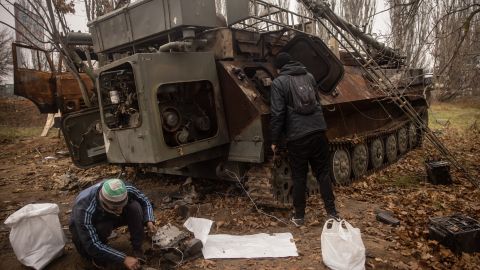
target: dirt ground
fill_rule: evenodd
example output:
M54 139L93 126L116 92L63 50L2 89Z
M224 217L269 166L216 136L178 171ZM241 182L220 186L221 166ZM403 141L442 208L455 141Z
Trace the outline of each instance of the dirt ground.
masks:
M399 159L397 163L379 172L357 181L348 187L335 187L337 203L340 212L353 226L361 229L363 240L367 250L367 269L480 269L480 253L468 254L455 254L437 242L428 239L428 218L462 213L480 221L480 193L458 170L452 170L453 186L437 186L427 183L424 161L436 152L429 143L425 143L423 148L414 150ZM106 178L119 176L119 168L107 165L85 170L79 169L72 165L69 157L56 152L67 150L63 140L54 129L46 138L20 133L0 140L0 218L3 222L8 216L26 204L44 202L54 202L60 206L60 220L68 240L64 255L49 265L46 269L90 269L88 263L83 262L73 247L68 230L68 221L73 200L80 189ZM193 204L199 206L194 216L210 218L215 221L211 233L247 234L259 233L292 232L300 256L282 259L242 260L205 260L201 258L184 262L178 269L326 269L322 262L320 238L325 218L322 204L317 196L310 197L308 205L306 226L299 228L285 225L257 212L236 183L222 183L201 179L193 179L193 184L188 187L189 191L194 186L197 195ZM433 128L475 179L480 179L480 131L476 121L480 122L480 105L443 104L432 107L441 110L433 113ZM147 175L137 175L130 169L125 176L148 195L154 204L158 226L171 223L182 229L183 220L168 200L174 192L184 189L185 178ZM0 128L25 127L29 128L41 126L45 118L27 102L6 103L2 101L0 111ZM17 261L8 239L9 229L1 222L0 227L0 269L26 269ZM469 113L468 124L463 116L459 126L453 120L449 124L435 116L442 116L445 109L473 109L475 114ZM401 222L400 226L394 227L378 222L375 217L375 209L390 210ZM117 238L112 241L114 246L129 252L128 233L119 228ZM149 266L160 269L158 256L150 256ZM270 213L285 220L289 212L275 211ZM24 126L16 122L25 121ZM15 110L8 109L5 103Z

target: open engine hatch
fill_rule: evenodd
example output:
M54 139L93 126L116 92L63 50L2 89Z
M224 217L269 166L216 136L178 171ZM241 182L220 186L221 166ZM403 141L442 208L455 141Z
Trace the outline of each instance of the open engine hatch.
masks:
M313 75L317 82L317 86L319 91L324 94L328 94L333 91L344 75L344 69L342 64L339 60L321 39L305 35L298 35L290 41L281 51L291 54L292 58L306 66L307 70Z
M102 125L100 119L100 113L98 107L96 108L86 109L63 116L61 126L62 131L73 162L77 166L81 168L86 168L98 165L107 161Z

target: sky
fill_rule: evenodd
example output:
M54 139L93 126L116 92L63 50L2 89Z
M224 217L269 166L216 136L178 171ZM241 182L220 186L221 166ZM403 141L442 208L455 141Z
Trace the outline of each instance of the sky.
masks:
M79 30L83 32L88 32L88 28L86 25L87 21L85 13L85 9L84 2L80 0L74 0L75 6L75 10L76 10L75 14L70 14L66 16L67 23L68 23L72 30L77 31ZM10 25L14 26L14 19L4 8L0 6L0 21L4 22ZM13 6L9 4L6 0L0 0L0 3L5 6L9 9L12 14L13 12ZM4 25L0 25L0 29L6 28ZM10 2L14 2L14 0L7 0Z
M85 8L83 0L74 0L75 8L76 11L75 14L70 14L66 16L66 20L71 30L75 31L88 32L87 21L85 13ZM384 12L375 16L374 21L373 29L373 33L380 35L388 34L389 30L390 23L389 14L388 12ZM6 12L4 8L0 6L0 21L8 24L14 26L14 20L12 16ZM385 0L377 0L377 12L387 9L386 8ZM6 0L0 0L1 4L5 6L13 13L13 6L9 4ZM290 9L295 10L296 5L296 1L292 0L290 4ZM6 78L8 83L12 83L12 78ZM7 28L2 24L0 24L0 29ZM15 0L9 0L9 2L13 2Z
M66 16L66 20L70 23L71 30L75 31L76 32L80 31L83 32L88 32L87 22L85 8L84 2L80 0L76 0L74 1L75 5L76 14L70 14Z
M374 18L374 23L373 27L372 32L377 34L379 35L383 35L387 34L389 30L390 22L389 13L387 12L382 12L384 13L377 14ZM379 12L387 9L386 0L376 0L376 8L377 12ZM292 0L291 0L289 8L291 10L296 10L297 2L298 1Z

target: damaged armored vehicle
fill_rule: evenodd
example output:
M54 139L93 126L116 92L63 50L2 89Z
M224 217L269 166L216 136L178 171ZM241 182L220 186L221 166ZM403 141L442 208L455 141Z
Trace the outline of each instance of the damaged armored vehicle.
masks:
M105 162L157 173L219 179L244 181L252 196L261 204L273 206L288 206L291 202L292 183L286 154L279 154L275 158L270 149L269 132L269 114L270 86L277 73L272 61L279 52L287 52L306 66L315 78L328 128L331 156L331 175L334 182L343 185L394 162L402 155L420 144L422 134L397 105L391 102L362 68L354 53L327 45L316 33L317 22L311 18L293 13L262 1L235 0L226 2L227 18L217 15L214 0L145 0L136 2L91 21L89 25L94 50L99 60L99 67L96 71L95 90L88 93L94 106L87 107L77 99L71 105L75 110L62 109L61 127L74 163L79 167L86 168ZM379 52L375 57L382 71L392 78L419 115L427 117L427 108L423 70L406 69L400 57L391 57ZM43 106L61 109L63 91L59 88L49 90L52 97L42 101ZM18 69L15 74L16 92L39 104L42 95L26 95L17 88L22 75ZM318 189L314 180L309 179L309 192L315 193Z

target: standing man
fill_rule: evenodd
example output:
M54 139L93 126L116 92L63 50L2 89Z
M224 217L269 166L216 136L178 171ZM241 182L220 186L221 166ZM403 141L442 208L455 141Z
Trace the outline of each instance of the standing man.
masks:
M288 53L282 52L277 55L274 63L279 72L279 76L274 79L271 89L271 127L272 151L276 153L278 140L283 132L286 136L287 142L288 155L293 183L293 197L294 215L291 220L296 226L302 226L304 222L306 203L306 184L309 163L319 184L322 197L328 217L338 219L338 214L335 207L335 199L329 174L329 145L325 132L327 128L318 96L316 90L316 82L312 74L308 73L305 67L300 63L292 60Z
M142 244L145 237L144 228L145 224L149 232L156 233L155 221L152 206L147 197L136 188L130 185L126 184L120 179L110 179L92 186L82 191L76 198L72 211L69 229L72 235L72 240L76 248L80 255L93 263L95 267L100 268L107 266L114 265L118 268L122 264L129 270L141 269L140 261L145 259L144 252L142 248ZM124 253L114 249L106 244L114 228L128 224L133 252L133 256L128 256Z

